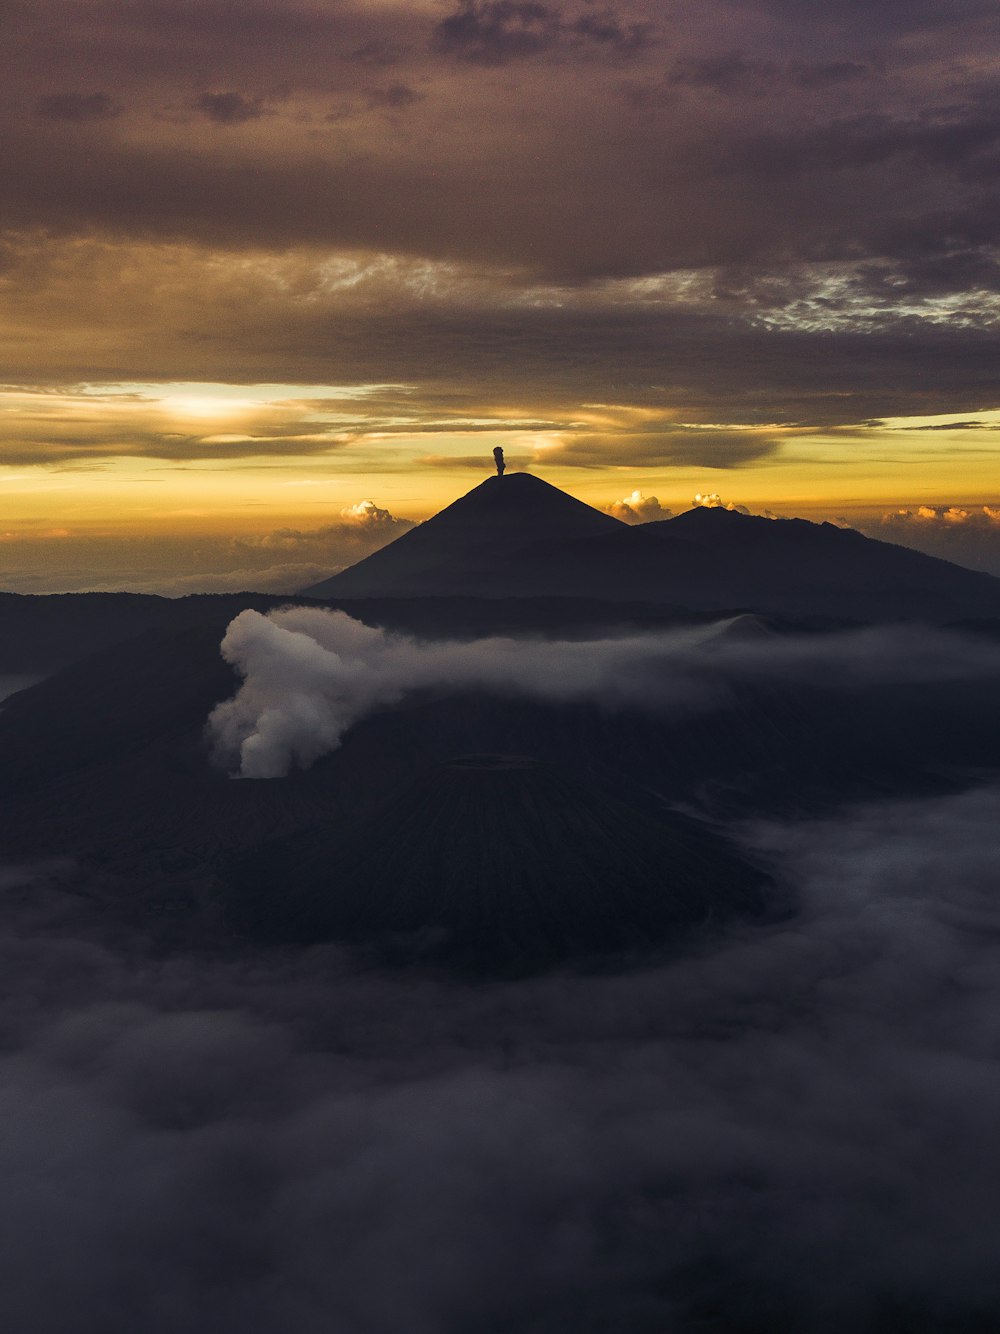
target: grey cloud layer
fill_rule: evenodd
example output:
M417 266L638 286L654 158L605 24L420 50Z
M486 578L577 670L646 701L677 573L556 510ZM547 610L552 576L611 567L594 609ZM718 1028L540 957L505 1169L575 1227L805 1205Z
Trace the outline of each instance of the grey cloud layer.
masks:
M990 1327L999 1308L1000 1179L994 1147L1000 1100L995 1037L1000 1008L995 842L1000 795L987 789L958 797L859 809L827 822L747 830L797 892L799 910L789 922L729 937L716 952L612 977L565 977L469 989L353 968L335 949L244 959L152 958L67 923L81 879L70 867L4 868L0 943L5 1127L0 1218L8 1243L0 1312L5 1327L43 1334L93 1329L198 1334L456 1334L563 1329L652 1331L769 1329L777 1334Z
M646 272L693 264L875 253L905 224L942 249L971 232L997 240L992 164L997 150L995 97L976 9L960 10L916 47L905 15L884 15L878 39L863 27L837 32L827 17L794 27L764 6L674 6L666 24L660 7L638 1L600 10L528 0L464 0L449 14L414 2L387 9L348 5L235 13L230 5L102 8L84 29L77 8L55 5L42 28L27 7L11 15L9 83L16 108L18 95L54 109L47 119L12 117L5 143L6 217L26 224L106 227L195 237L206 242L379 246L441 257L514 263L555 273ZM388 78L357 55L381 44L392 64ZM720 101L718 92L750 81L761 95ZM77 92L78 65L84 54L93 89ZM212 121L223 134L203 135L191 119ZM111 102L127 110L112 122L102 112ZM391 89L404 86L421 96L393 99ZM387 104L406 116L386 126Z
M2 286L8 322L0 344L9 375L24 382L153 379L362 383L372 379L406 387L342 405L347 417L336 427L303 410L283 435L262 421L242 438L205 442L189 430L153 438L146 422L72 434L72 421L46 431L29 418L10 419L0 444L7 462L53 461L122 448L174 457L326 451L359 431L510 423L510 429L571 431L581 439L564 438L565 461L600 465L602 454L625 466L691 461L706 467L767 458L771 424L851 425L882 417L979 409L995 400L996 296L962 297L945 309L939 303L961 281L994 282L995 258L984 252L950 266L915 261L908 271L889 265L758 271L733 268L647 284L522 285L508 274L365 255L329 261L303 250L279 257L256 252L230 264L184 246L136 246L124 271L117 247L94 241L38 246L21 237L8 245ZM627 421L602 434L580 423L581 406L594 401L662 410L663 417L639 431ZM684 430L683 423L758 425L759 434ZM908 302L905 320L893 309L894 291Z

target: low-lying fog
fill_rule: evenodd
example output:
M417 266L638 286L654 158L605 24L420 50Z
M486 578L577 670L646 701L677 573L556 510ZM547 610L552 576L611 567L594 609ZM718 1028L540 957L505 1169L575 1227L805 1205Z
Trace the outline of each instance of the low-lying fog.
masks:
M469 1334L473 1331L767 1331L771 1334L987 1329L1000 1307L1000 1158L995 1151L1000 1112L1000 910L996 890L1000 789L857 809L821 822L745 827L740 836L767 853L800 896L800 912L783 924L737 930L710 953L615 976L561 976L477 988L358 967L334 948L233 958L155 957L69 911L80 874L66 863L5 868L2 883L3 1094L0 1325L25 1334Z

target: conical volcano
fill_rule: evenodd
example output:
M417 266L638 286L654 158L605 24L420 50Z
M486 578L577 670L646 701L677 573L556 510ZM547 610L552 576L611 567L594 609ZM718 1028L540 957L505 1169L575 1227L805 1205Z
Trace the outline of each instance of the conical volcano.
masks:
M502 477L491 477L413 530L346 570L301 592L312 597L397 597L450 594L488 595L492 588L507 592L511 566L530 567L532 550L537 550L541 560L545 546L563 546L626 528L621 522L596 510L529 473L509 473Z
M678 814L633 785L592 779L523 756L472 755L435 766L390 799L368 819L350 828L321 828L257 849L236 871L231 902L236 923L260 938L311 941L329 939L391 947L402 957L416 957L488 973L527 972L579 958L658 947L739 915L759 915L765 908L767 878L713 830Z

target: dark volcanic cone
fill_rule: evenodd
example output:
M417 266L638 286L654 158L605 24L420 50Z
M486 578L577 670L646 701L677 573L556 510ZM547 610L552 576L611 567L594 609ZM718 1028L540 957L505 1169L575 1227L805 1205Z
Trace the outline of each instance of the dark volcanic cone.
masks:
M470 756L438 766L389 801L360 828L321 830L266 846L240 865L234 879L230 910L236 923L259 939L306 941L330 939L382 945L400 958L424 958L487 973L526 972L570 960L661 946L739 915L759 915L766 910L768 879L724 840L696 822L673 813L643 792L602 786L520 756Z
M423 594L508 593L508 565L540 545L573 543L626 528L623 523L579 501L541 479L525 472L491 477L422 524L345 571L303 591L313 597L419 596Z

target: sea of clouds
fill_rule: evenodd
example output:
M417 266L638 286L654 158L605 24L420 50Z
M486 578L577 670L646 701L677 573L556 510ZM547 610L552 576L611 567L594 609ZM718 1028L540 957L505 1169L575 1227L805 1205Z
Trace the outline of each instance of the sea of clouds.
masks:
M67 862L6 867L0 877L0 1093L5 1131L0 1140L0 1325L28 1334L462 1334L701 1330L787 1334L988 1329L1000 1312L1000 1157L1000 915L996 871L1000 789L982 788L963 795L857 807L826 820L743 827L739 836L767 855L798 896L799 911L786 922L735 929L712 951L611 976L561 975L476 987L359 966L330 946L293 953L163 956L79 913L86 876Z

